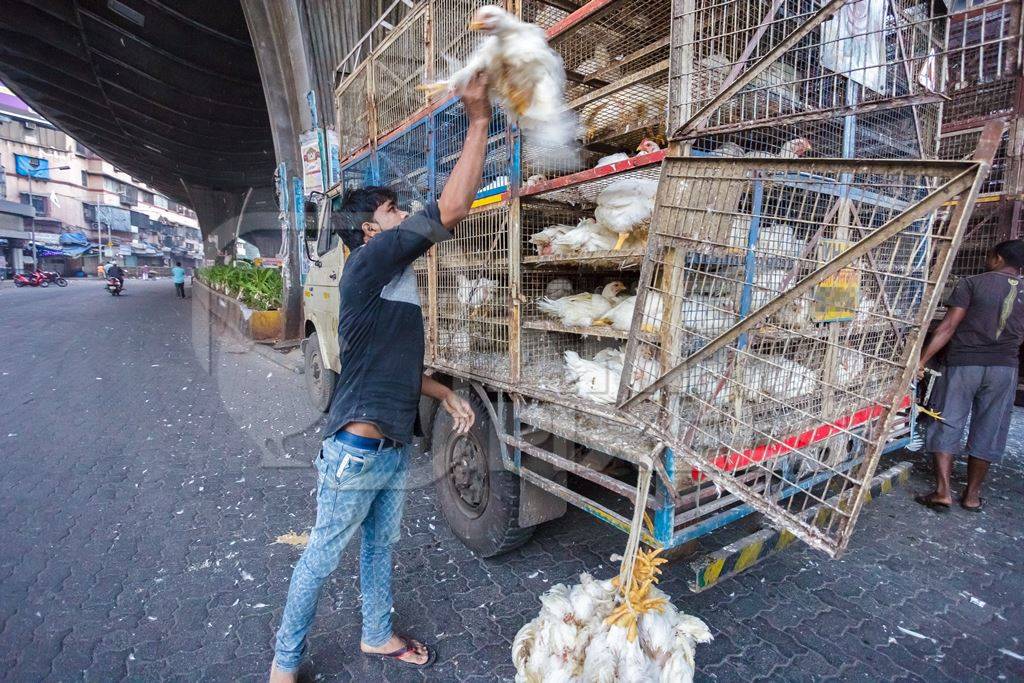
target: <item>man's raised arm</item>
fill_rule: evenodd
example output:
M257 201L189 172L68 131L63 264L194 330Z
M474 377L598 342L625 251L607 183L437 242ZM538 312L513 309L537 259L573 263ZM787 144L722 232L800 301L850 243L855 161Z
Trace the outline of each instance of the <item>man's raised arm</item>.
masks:
M438 201L441 221L445 228L452 230L459 221L467 216L480 186L487 143L487 134L491 116L491 106L487 91L487 79L483 73L478 73L469 82L461 94L463 105L469 121L469 125L463 148L458 160L446 183Z

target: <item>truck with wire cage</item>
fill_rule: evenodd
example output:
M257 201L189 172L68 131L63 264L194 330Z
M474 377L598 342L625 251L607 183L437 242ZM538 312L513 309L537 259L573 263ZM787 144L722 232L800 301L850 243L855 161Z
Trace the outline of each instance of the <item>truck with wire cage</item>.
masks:
M460 388L473 403L479 419L469 435L455 435L445 412L422 406L441 509L453 532L477 553L489 557L526 541L536 525L559 518L571 503L621 531L629 529L638 498L645 505L643 542L672 551L755 513L833 556L846 547L883 452L903 446L914 422L913 373L920 347L1002 129L984 129L973 160L935 160L946 74L946 15L933 3L914 0L757 0L749 3L685 0L510 0L508 10L544 28L567 68L567 101L581 121L581 155L570 164L528 144L496 107L491 124L482 189L457 233L414 264L426 329L427 365L436 376ZM346 188L386 185L411 209L438 196L458 155L467 124L458 99L426 100L414 89L469 53L478 38L465 29L477 0L430 0L415 4L393 33L369 54L343 62L336 98L343 161L340 181L319 204L318 234L307 245L313 262L305 286L307 376L314 402L325 410L338 360L336 287L345 256L329 226ZM622 244L594 239L575 249L548 236L615 224L623 197L650 205ZM591 316L552 304L578 294L585 301L605 298L608 307ZM638 496L637 471L653 476L653 491Z

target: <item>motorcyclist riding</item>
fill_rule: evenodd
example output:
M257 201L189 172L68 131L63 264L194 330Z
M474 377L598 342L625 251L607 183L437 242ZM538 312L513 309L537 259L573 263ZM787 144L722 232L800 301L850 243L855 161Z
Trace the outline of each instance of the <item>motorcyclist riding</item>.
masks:
M124 272L122 268L115 263L110 265L106 269L106 276L111 279L115 279L118 281L118 285L123 288L124 282Z

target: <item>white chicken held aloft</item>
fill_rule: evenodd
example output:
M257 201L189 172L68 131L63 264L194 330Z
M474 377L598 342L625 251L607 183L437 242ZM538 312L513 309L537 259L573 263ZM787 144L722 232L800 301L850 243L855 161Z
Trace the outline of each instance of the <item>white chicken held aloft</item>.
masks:
M469 25L470 29L484 32L487 36L469 57L466 64L446 81L420 86L432 97L447 91L454 94L460 92L477 72L486 72L490 92L530 142L549 149L552 155L575 156L578 125L572 111L567 109L564 96L565 74L561 57L548 46L545 31L538 26L524 22L498 6L486 5L476 10Z
M618 234L618 240L613 250L620 250L630 234L639 227L650 221L654 208L658 184L657 179L635 178L621 178L611 183L599 193L595 210L595 219L605 228Z
M468 278L460 273L457 277L458 288L456 293L457 299L463 311L473 315L480 313L485 306L490 302L494 288L498 286L498 282L484 277L473 279Z

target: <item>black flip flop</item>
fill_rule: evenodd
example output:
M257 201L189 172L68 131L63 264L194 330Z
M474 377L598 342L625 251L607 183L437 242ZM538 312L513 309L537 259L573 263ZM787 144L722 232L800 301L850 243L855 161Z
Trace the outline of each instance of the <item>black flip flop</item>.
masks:
M928 495L919 494L914 497L915 502L937 512L948 512L950 509L950 504L934 501Z
M436 658L436 652L424 644L420 643L427 650L427 660L422 663L417 663L399 659L404 655L416 649L409 643L412 639L402 636L397 636L405 645L390 653L379 653L361 652L364 655L371 658L380 658L393 661L403 666L421 669L429 668L434 662Z
M983 497L979 497L979 505L975 506L966 506L961 498L960 507L969 512L974 513L980 513L985 504L985 500Z

